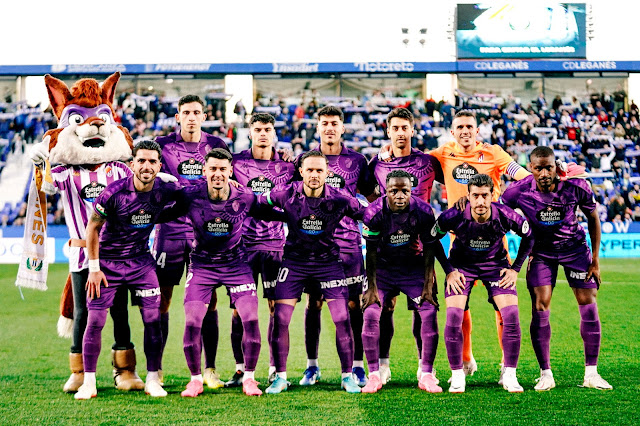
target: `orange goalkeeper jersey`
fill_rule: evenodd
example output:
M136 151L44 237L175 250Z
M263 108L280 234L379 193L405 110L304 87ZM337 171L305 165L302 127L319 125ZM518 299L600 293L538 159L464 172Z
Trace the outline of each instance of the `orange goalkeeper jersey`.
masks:
M517 180L521 180L531 173L513 161L512 157L499 146L478 142L471 152L465 153L459 147L456 141L451 141L428 153L436 157L442 166L449 207L452 207L455 202L468 194L467 184L470 177L476 174L488 174L492 179L494 184L493 201L498 201L500 193L501 176L505 173Z

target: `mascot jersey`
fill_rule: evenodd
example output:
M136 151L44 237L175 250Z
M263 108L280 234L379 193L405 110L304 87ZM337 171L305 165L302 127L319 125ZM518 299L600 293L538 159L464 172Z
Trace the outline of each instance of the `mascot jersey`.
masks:
M156 142L162 147L162 167L161 171L175 176L181 186L187 186L195 184L203 178L204 157L211 149L218 148L229 150L224 140L201 131L200 143L186 142L182 139L180 132L175 132L167 136L157 137ZM185 216L174 221L158 225L158 230L165 239L180 240L186 239L193 240L194 236L191 224Z
M54 186L61 195L67 225L71 239L85 239L85 231L89 218L93 212L93 204L95 200L110 183L128 176L132 176L131 170L121 162L107 162L92 170L79 166L69 166L63 165L54 167L51 171ZM84 249L79 247L70 247L69 254L69 264L71 272L78 272L88 267L88 259Z

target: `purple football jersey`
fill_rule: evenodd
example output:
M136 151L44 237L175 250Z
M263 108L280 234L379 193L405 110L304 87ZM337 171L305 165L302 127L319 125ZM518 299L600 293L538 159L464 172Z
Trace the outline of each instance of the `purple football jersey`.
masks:
M245 250L242 240L243 224L248 216L256 210L257 204L257 198L252 192L243 187L237 188L230 186L229 199L222 201L214 201L209 199L206 181L202 181L198 184L184 188L182 192L182 199L178 201L192 224L195 237L191 258L192 263L208 265L215 263L232 263L246 261Z
M180 132L175 132L165 136L157 137L156 142L162 147L162 172L170 174L178 178L178 183L184 187L198 182L203 176L204 157L211 149L220 148L229 149L223 140L207 133L201 132L200 143L186 142L182 139ZM158 225L158 231L167 239L193 239L192 228L184 216L174 221Z
M438 218L431 234L435 237L441 237L451 230L455 235L450 252L449 260L454 267L466 267L472 266L480 269L491 269L509 267L508 260L508 253L503 240L504 235L509 231L513 231L523 238L523 250L518 252L518 256L512 265L512 269L519 271L531 248L532 233L527 220L508 207L494 202L491 205L491 217L484 223L475 222L471 213L471 205L468 203L464 211L460 211L455 207L445 210Z
M285 258L308 262L334 260L338 261L340 250L334 236L336 230L343 217L348 216L356 220L361 219L365 209L356 198L343 191L338 190L328 185L324 185L324 194L318 198L307 197L304 193L303 182L298 181L275 189L260 196L260 203L277 207L283 210L288 228L288 233L284 249Z
M566 249L584 243L587 235L576 217L576 210L579 206L583 212L588 215L597 208L589 182L582 179L574 179L558 182L555 191L548 193L544 193L538 190L535 180L532 175L517 182L511 183L502 197L504 203L513 209L520 208L531 225L535 239L533 252L550 252Z
M235 179L242 185L247 187L257 196L272 189L276 186L290 182L294 174L295 167L294 163L283 161L274 149L272 160L262 160L254 159L250 148L249 149L233 155L233 168ZM282 251L284 244L284 231L282 222L258 220L252 217L247 217L244 224L243 237L247 250Z
M152 190L147 192L136 192L133 181L134 177L130 176L109 184L96 199L94 205L95 213L107 219L100 235L100 258L123 259L132 258L149 252L149 237L164 208L175 201L180 191L180 186L176 183L166 183L156 178Z
M433 240L430 233L435 223L435 218L430 205L416 197L412 196L408 207L401 212L394 213L389 209L386 197L381 197L367 207L365 213L363 221L364 225L363 232L366 241L378 241L378 269L394 269L398 274L415 268L423 269L424 263L422 252L422 244L426 244Z
M375 185L374 181L370 177L368 165L366 158L361 154L342 145L342 151L337 155L326 155L328 162L328 175L325 182L330 186L347 192L355 197L358 191L366 197L373 192ZM334 236L341 250L350 252L361 251L361 237L359 227L356 221L350 218L345 216L336 230ZM313 150L321 152L320 145ZM295 163L299 166L300 156Z
M438 160L429 154L424 153L416 149L412 149L411 154L407 156L395 158L388 162L381 161L375 156L368 165L379 186L381 194L385 193L387 175L394 170L404 170L412 175L412 195L416 196L426 202L430 202L431 193L434 180L444 184L443 171Z

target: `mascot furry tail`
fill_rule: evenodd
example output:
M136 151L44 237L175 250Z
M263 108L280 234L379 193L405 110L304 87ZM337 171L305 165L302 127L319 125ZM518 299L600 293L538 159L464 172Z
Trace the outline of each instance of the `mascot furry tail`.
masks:
M59 336L65 338L71 338L73 330L73 313L74 307L73 294L71 280L71 275L68 275L61 297L60 306L60 316L57 323L57 331Z

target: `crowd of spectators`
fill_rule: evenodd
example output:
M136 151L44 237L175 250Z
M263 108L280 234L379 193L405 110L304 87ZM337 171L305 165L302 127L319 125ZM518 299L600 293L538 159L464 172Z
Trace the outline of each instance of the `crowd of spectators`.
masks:
M456 91L453 105L444 100L406 98L376 91L365 97L324 97L313 91L304 91L300 96L287 98L258 94L252 110L270 113L276 117L276 132L280 146L290 147L296 155L313 147L320 141L316 132L315 112L326 104L336 105L344 110L346 131L343 137L345 145L371 158L387 140L385 119L388 112L395 107L406 107L414 113L416 134L412 141L414 147L421 150L434 149L441 142L448 139L448 129L456 111L463 108L475 111L478 119L479 140L501 146L520 164L526 167L529 152L538 144L553 146L558 158L582 165L589 172L598 204L598 210L602 221L640 221L640 129L639 108L632 102L626 107L624 97L595 93L581 102L575 97L564 99L557 95L549 104L542 93L527 106L511 96L504 99L490 93L469 95ZM122 93L115 104L116 120L128 129L134 139L165 135L176 130L177 98L157 96L151 93ZM27 144L38 141L49 128L55 128L56 122L51 112L19 105L0 104L0 152L24 151ZM232 146L237 139L237 129L244 126L247 118L246 108L239 101L233 109L238 118L232 122L225 117L225 103L228 96L221 93L212 93L205 96L207 120L203 125L203 130L223 138ZM57 199L50 199L49 219L51 223L65 223ZM438 211L446 207L446 198L441 188L435 188L433 204ZM9 217L2 215L2 223L19 222L21 206L14 206ZM0 160L0 171L6 157ZM509 183L506 176L504 186Z

